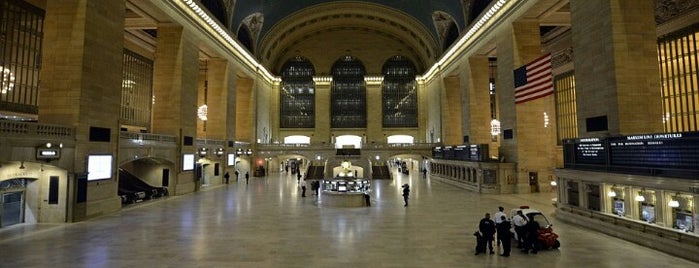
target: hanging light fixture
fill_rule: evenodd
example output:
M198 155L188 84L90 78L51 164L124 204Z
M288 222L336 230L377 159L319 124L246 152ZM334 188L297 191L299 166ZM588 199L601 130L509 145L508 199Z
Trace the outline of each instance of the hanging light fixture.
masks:
M610 197L616 197L616 192L612 190L611 190L606 194Z

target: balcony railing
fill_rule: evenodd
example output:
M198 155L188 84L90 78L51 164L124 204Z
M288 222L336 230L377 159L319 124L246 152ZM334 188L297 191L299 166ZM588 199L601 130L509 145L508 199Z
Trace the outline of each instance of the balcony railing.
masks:
M25 136L59 138L70 138L75 136L75 131L73 127L58 125L42 124L30 122L2 121L0 121L0 135L15 135L20 134Z

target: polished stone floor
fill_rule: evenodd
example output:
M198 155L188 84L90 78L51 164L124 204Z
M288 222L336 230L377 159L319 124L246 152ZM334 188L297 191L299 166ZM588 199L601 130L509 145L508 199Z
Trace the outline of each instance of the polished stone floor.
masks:
M210 188L193 194L152 201L123 209L118 213L79 223L59 224L17 225L0 229L0 267L433 267L698 267L698 264L622 240L558 221L552 215L551 194L485 195L470 192L429 179L395 173L394 179L373 181L372 207L350 208L327 208L309 191L308 197L301 197L295 177L274 174L266 178L251 178L248 186L243 182ZM475 237L471 235L485 212L494 213L499 204L508 209L525 204L544 211L553 223L562 245L559 250L543 251L536 255L515 252L508 258L495 255L474 255ZM400 186L408 182L412 189L409 206L404 208Z

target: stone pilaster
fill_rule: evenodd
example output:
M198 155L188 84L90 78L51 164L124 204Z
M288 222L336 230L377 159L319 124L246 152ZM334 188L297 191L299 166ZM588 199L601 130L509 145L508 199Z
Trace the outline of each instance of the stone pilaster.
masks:
M468 64L464 64L464 70L461 74L461 85L464 93L463 98L463 134L469 136L469 143L474 144L490 144L492 139L490 132L490 123L491 119L490 110L489 79L489 67L488 58L483 56L476 56L468 58Z
M386 141L382 131L383 129L382 92L382 85L379 83L368 83L366 87L367 97L367 119L366 140L362 141L370 144L372 140L378 143L385 143Z
M322 143L331 144L331 133L330 114L331 84L327 82L316 82L315 95L315 135L311 138L313 143Z
M229 68L232 68L226 60L220 59L210 59L207 64L208 98L207 96L208 116L206 138L213 139L224 140L228 137L227 128L227 121L234 118L228 116L229 96L232 92L229 87L230 85L228 80L231 79Z
M613 0L615 1L571 1L571 15L573 48L575 52L574 65L575 66L578 124L580 137L611 135L662 132L662 109L660 100L660 89L654 8L654 1ZM608 124L606 130L588 131L591 126L587 126L587 119L606 117Z
M156 60L154 64L154 72L153 91L154 95L153 114L153 132L157 134L174 135L180 137L184 136L195 137L196 132L197 108L197 91L199 69L198 50L194 41L181 26L163 25L158 28L158 33L156 53Z
M446 145L452 145L463 144L462 121L462 108L461 104L462 96L459 78L455 76L451 76L443 78L444 92L442 102L442 131L444 140L442 142Z
M74 126L76 131L76 146L74 164L69 173L84 173L86 169L85 156L89 154L110 154L116 156L117 146L119 137L119 121L121 94L124 16L125 12L125 4L123 0L101 2L72 0L74 1L47 1L44 31L42 66L42 87L40 93L38 118L41 123L68 125ZM116 168L113 168L112 179L88 183L86 203L68 205L73 213L73 220L81 220L120 210L120 201L116 194L118 186ZM108 142L90 142L90 131L92 127L108 130ZM114 158L112 166L119 162Z
M253 95L254 79L246 77L238 77L238 80L236 92L236 117L235 140L249 142L253 142L253 118L254 114Z

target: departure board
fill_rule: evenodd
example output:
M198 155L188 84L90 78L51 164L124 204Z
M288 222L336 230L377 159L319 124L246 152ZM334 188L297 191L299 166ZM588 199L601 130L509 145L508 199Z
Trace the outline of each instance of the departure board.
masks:
M575 156L575 164L581 164L602 165L606 164L607 157L606 142L604 139L596 138L582 138L577 140L574 144Z
M695 170L699 169L699 133L692 132L690 133L669 133L637 135L609 138L610 161L610 165L617 166L650 167L678 169L684 169Z

